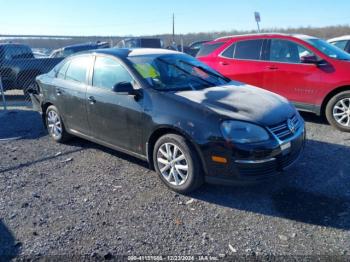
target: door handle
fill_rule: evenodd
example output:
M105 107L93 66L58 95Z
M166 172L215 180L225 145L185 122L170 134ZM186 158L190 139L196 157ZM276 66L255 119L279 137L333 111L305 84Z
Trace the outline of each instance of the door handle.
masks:
M279 68L277 66L273 65L269 66L268 65L266 69L271 70L278 70Z
M219 64L223 66L227 66L231 64L227 62L220 62Z
M88 100L90 103L91 104L95 104L96 103L96 99L92 96L90 96L89 95Z
M58 88L56 88L56 93L59 97L62 93L62 90Z

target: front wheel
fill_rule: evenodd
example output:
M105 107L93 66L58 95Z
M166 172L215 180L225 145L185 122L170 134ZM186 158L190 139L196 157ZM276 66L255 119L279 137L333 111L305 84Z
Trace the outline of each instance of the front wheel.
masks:
M174 134L168 134L161 137L155 144L153 155L154 166L160 178L168 187L177 192L182 193L188 193L193 191L203 184L203 177L201 165L197 154L191 145L181 136Z
M326 107L326 117L328 121L331 125L339 130L346 132L350 132L350 91L344 91L334 96L328 103Z

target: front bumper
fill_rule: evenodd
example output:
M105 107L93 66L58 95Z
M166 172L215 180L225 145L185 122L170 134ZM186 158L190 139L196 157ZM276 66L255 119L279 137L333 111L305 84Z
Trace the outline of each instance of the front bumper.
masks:
M282 144L279 143L254 147L254 146L243 148L232 147L229 155L226 151L224 155L229 161L225 164L214 163L208 159L207 160L210 164L206 164L206 175L205 179L207 183L224 184L245 184L253 183L274 177L294 164L300 156L303 150L305 142L305 131L304 128L292 138ZM283 149L283 145L291 143L287 151ZM209 154L218 154L219 150L214 151ZM208 156L208 151L206 155Z

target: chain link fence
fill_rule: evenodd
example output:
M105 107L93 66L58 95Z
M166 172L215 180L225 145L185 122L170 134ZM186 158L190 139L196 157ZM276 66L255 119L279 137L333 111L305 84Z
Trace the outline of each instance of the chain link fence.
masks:
M78 37L34 37L28 36L24 37L8 36L0 36L0 72L1 86L0 94L2 103L5 105L5 98L9 97L8 93L22 94L25 101L30 103L30 91L38 89L35 80L38 75L47 73L52 69L66 57L74 53L91 49L106 48L113 46L113 40L105 38L101 40ZM18 90L18 92L14 92L10 90Z
M129 46L133 43L140 42L138 38L102 37L76 37L58 36L54 37L36 36L0 36L0 76L6 97L10 97L9 93L13 94L13 90L19 90L15 92L17 98L20 91L26 102L30 102L30 96L29 94L31 90L37 90L37 85L35 81L37 76L48 72L52 69L66 57L74 53L94 49L114 47L136 47L134 46ZM153 37L152 40L158 40L162 48L172 48L172 37L169 35L163 37L157 36ZM179 43L184 41L178 36L175 40ZM149 45L152 41L143 41ZM120 46L121 42L125 45ZM152 39L144 37L143 39Z
M29 35L25 36L5 36L0 34L0 77L2 80L2 86L6 98L11 90L17 90L24 95L26 101L30 102L29 90L37 88L35 80L36 76L49 72L52 68L65 58L71 54L85 50L110 47L119 46L124 38L120 37L81 37L59 36L33 36ZM219 32L190 34L173 36L169 34L157 35L152 37L161 39L163 47L172 49L175 45L176 50L183 51L191 55L195 55L198 50L191 49L191 43L214 39L218 37L235 34L254 33L252 32L232 31L230 32ZM302 33L325 38L325 39L344 34L349 31L350 26L334 26L336 27L314 28L278 29L273 30L285 33ZM264 32L273 31L271 30L261 30ZM2 94L0 89L1 100L2 102ZM183 44L180 49L180 43Z

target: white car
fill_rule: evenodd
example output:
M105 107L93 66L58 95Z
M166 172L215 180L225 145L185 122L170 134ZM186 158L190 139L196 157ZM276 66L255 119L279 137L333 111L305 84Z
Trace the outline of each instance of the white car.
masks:
M329 39L328 42L347 52L350 53L350 35L345 35L347 36L336 37L338 38Z

